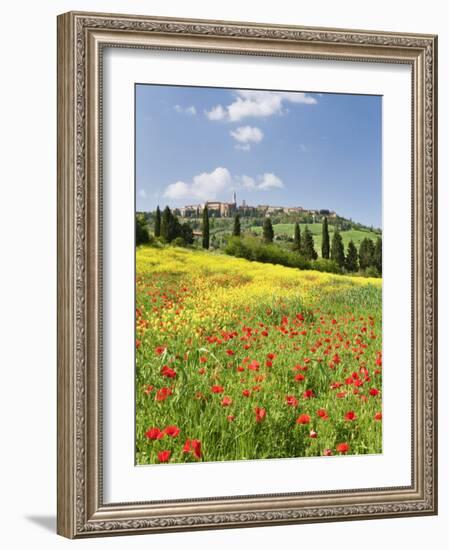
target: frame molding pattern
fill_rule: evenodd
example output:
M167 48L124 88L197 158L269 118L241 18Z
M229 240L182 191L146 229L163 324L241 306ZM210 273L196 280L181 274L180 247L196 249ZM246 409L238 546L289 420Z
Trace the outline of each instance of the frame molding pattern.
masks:
M71 538L96 535L233 527L433 514L437 513L436 414L436 140L436 36L278 26L243 23L233 23L70 12L58 17L58 365L58 533ZM89 126L88 52L90 33L107 31L107 46L167 49L250 55L265 55L411 64L413 69L414 133L413 165L415 200L422 194L422 206L412 205L417 226L413 257L421 253L422 273L414 273L414 287L418 292L418 307L411 313L422 315L421 347L413 355L422 357L422 371L423 387L414 407L414 426L419 426L422 445L411 452L415 487L345 491L327 491L314 494L301 494L294 505L295 495L267 495L182 501L165 502L153 513L149 503L103 505L101 493L101 421L99 375L88 371L97 365L101 368L101 333L101 308L90 304L93 284L96 297L101 287L101 267L98 273L98 242L94 245L97 255L91 256L92 234L101 242L101 227L92 233L89 225L99 221L87 199L92 196L91 185L97 194L97 203L101 204L101 183L92 183ZM165 36L168 45L149 45L138 39L146 35ZM118 37L132 33L133 41L111 42L111 32ZM191 42L192 47L181 46L170 38L180 36ZM218 38L219 47L210 48L210 39L203 45L204 37ZM303 47L303 52L283 50L282 45ZM420 108L423 122L421 132L416 121ZM217 512L204 513L209 503L211 510L218 501ZM226 49L226 41L232 39L234 47ZM97 339L92 347L92 330ZM263 43L264 48L255 48L257 42ZM401 490L411 496L401 498ZM371 504L366 498L375 494ZM419 292L425 293L420 303ZM192 510L197 502L199 511ZM101 57L101 45L96 54Z

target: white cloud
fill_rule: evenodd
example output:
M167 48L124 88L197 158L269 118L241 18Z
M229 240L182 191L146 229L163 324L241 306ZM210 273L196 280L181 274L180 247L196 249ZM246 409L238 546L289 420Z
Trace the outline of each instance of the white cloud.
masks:
M238 143L235 148L246 151L250 149L250 143L258 143L262 140L264 135L262 131L258 127L245 126L241 126L235 130L230 132L230 134Z
M184 201L185 204L203 201L214 200L227 194L233 190L242 189L258 191L264 191L276 188L283 188L284 185L281 179L273 173L266 173L253 177L246 175L232 175L227 168L222 167L218 167L210 172L204 172L198 175L194 176L191 182L179 181L173 183L167 186L164 193L164 197L176 201Z
M201 201L210 200L217 198L218 194L231 186L232 182L232 178L230 172L225 167L218 167L210 173L205 172L195 176L191 182L178 181L169 185L165 191L164 196L174 200L197 200Z
M317 103L317 99L303 92L274 92L264 91L240 90L236 93L235 101L226 106L218 105L205 113L210 120L223 120L233 122L238 121L247 117L265 117L282 114L286 110L282 109L285 103L305 104L310 105Z
M213 108L209 111L205 111L206 116L211 120L221 120L225 118L226 116L226 112L221 105L217 105L217 106Z
M259 190L260 189L283 188L284 186L282 180L274 174L272 173L264 173L260 178L258 186Z
M143 199L147 198L147 194L145 190L146 189L140 189L138 192L139 197L143 198Z
M256 179L250 176L244 175L238 177L238 180L243 188L250 190L267 190L275 188L283 188L284 186L283 182L279 177L272 173L264 173L264 174L256 176Z
M195 106L191 105L192 106L184 107L178 104L174 106L174 108L177 112L181 114L185 114L193 116L197 114L197 112Z

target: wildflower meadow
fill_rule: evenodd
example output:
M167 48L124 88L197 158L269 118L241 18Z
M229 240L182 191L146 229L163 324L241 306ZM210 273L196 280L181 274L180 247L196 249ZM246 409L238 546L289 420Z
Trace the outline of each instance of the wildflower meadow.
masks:
M170 246L160 247L140 246L136 251L136 463L147 464L365 454L382 453L382 282L380 278L356 277L255 262L211 252Z

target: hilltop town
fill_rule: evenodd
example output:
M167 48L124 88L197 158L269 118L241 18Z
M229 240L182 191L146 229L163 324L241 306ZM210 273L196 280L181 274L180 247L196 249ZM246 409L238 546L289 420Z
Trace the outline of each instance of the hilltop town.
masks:
M309 214L315 222L315 216L325 216L329 218L336 218L337 215L335 211L324 209L317 210L313 209L306 209L300 206L283 206L261 205L254 206L246 204L246 200L242 200L241 204L238 206L236 192L234 192L232 202L210 201L181 207L173 209L173 213L183 218L199 218L206 205L211 217L220 218L227 218L232 217L238 214L245 217L270 216L276 214L285 214L289 215L293 214Z

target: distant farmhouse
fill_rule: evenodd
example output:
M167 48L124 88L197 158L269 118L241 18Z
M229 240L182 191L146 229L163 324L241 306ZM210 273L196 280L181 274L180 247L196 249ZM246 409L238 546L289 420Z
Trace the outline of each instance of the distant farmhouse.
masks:
M208 201L198 204L186 206L174 209L174 213L184 218L199 218L205 206L207 206L210 217L220 217L227 218L232 217L238 213L245 216L253 216L259 214L267 216L278 213L290 214L301 213L309 213L313 215L323 214L332 217L336 217L336 212L328 210L307 210L300 206L291 207L264 205L251 206L246 204L244 199L240 205L237 204L236 192L233 192L233 202Z

